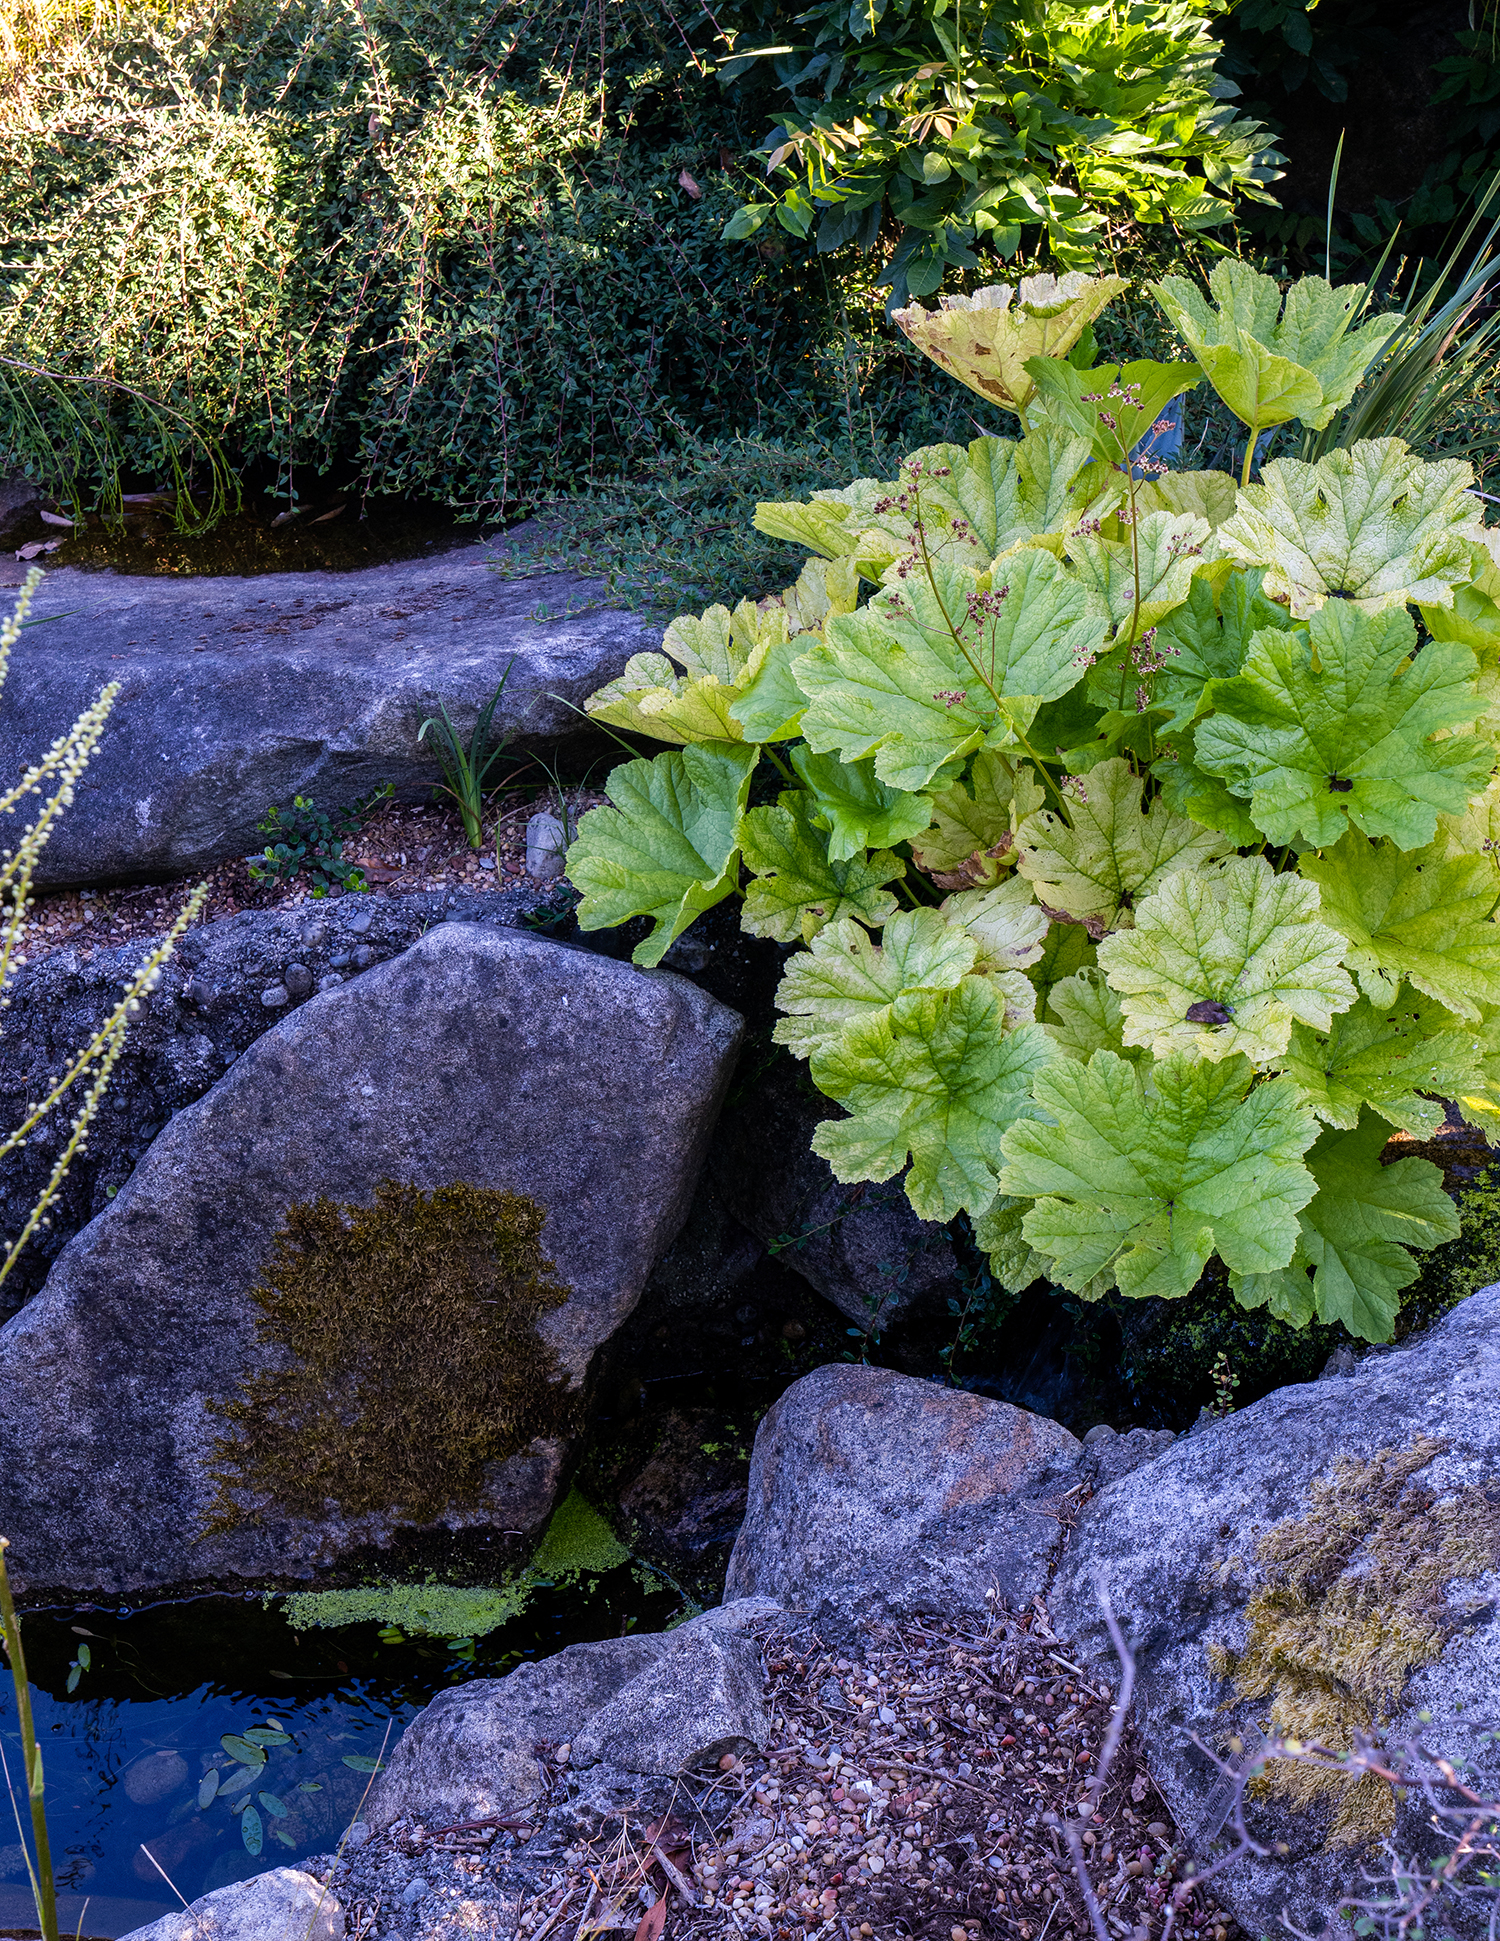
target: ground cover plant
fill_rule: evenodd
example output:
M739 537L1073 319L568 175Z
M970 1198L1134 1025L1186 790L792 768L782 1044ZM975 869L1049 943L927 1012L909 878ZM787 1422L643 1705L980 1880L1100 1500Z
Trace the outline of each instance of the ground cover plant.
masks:
M758 508L756 527L812 554L795 584L773 597L681 618L587 705L600 724L670 745L616 768L568 855L584 929L652 919L635 961L654 965L702 911L739 894L745 930L790 945L776 1034L845 1113L820 1125L813 1144L843 1181L902 1179L922 1218L970 1221L1001 1285L1020 1291L1041 1277L1084 1296L1183 1297L1217 1260L1237 1301L1297 1325L1336 1321L1361 1339L1387 1340L1421 1252L1459 1232L1438 1168L1422 1158L1381 1163L1393 1130L1429 1138L1449 1097L1481 1128L1500 1118L1500 784L1495 783L1500 571L1467 463L1423 460L1392 437L1254 467L1252 433L1293 420L1319 431L1347 406L1399 321L1366 308L1364 290L1306 277L1289 289L1230 258L1201 289L1167 277L1152 292L1198 357L1095 364L1093 322L1119 290L1119 279L1043 278L897 314L906 334L961 382L1013 415L1018 435L917 450L896 473ZM1248 432L1241 472L1171 472L1137 453L1173 399L1205 381Z

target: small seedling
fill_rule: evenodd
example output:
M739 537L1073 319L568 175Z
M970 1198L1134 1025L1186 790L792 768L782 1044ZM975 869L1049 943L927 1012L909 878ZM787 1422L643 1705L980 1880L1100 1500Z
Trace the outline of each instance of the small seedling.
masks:
M288 886L304 873L311 879L311 896L323 898L333 889L357 893L369 889L361 867L344 859L344 846L356 838L376 806L394 795L394 786L387 782L347 807L326 811L316 807L311 798L297 794L289 811L273 806L257 829L272 839L262 853L248 860L251 878Z

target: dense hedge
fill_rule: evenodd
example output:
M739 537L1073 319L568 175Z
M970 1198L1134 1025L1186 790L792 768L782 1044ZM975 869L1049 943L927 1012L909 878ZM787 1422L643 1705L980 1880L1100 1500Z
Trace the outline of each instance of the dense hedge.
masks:
M232 465L293 496L326 471L373 492L420 492L476 516L523 504L546 488L615 472L696 432L720 436L808 422L834 398L850 330L866 342L879 299L785 238L758 251L721 245L723 222L742 198L738 160L764 121L763 105L728 96L669 14L636 0L607 8L371 3L337 8L322 0L242 0L238 6L39 64L0 110L0 354L68 374L98 373L152 396L224 446ZM85 473L101 466L71 415L101 393L15 378L0 392L0 461L78 450ZM139 483L161 473L160 418L115 389L105 393L113 430ZM902 383L912 360L892 345L881 354Z

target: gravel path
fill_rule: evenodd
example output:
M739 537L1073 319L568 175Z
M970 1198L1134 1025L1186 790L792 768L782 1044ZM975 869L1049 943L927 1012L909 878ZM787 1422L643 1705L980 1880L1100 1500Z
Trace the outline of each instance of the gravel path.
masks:
M571 1811L566 1766L556 1767L549 1831L398 1827L347 1856L331 1876L357 1939L577 1941L612 1931L665 1941L814 1941L983 1941L1085 1941L1091 1926L1059 1825L1078 1810L1112 1714L1112 1693L1082 1676L1039 1605L984 1627L930 1620L871 1625L838 1642L782 1621L762 1635L774 1729L768 1752L679 1783L618 1812ZM1088 1870L1108 1934L1120 1941L1163 1941L1172 1890L1183 1878L1184 1849L1127 1728L1096 1810L1085 1821ZM1243 1941L1234 1924L1202 1889L1171 1915L1170 1933L1187 1941Z

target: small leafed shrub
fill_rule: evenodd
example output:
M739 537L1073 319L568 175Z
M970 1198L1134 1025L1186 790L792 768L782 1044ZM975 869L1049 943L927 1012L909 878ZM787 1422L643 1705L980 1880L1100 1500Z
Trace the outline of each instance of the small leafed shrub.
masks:
M654 919L635 960L653 965L704 909L741 894L743 929L790 945L776 1034L843 1110L812 1142L842 1181L903 1179L916 1213L942 1223L967 1213L1000 1285L1020 1291L1041 1277L1083 1296L1183 1297L1217 1258L1236 1301L1299 1328L1317 1319L1369 1340L1389 1339L1419 1251L1452 1240L1459 1222L1437 1166L1420 1157L1380 1163L1392 1131L1430 1138L1449 1098L1481 1129L1500 1119L1500 809L1493 688L1500 661L1500 570L1465 461L1425 462L1389 436L1253 470L1256 434L1295 419L1316 432L1333 425L1400 320L1368 314L1364 291L1306 278L1289 289L1228 259L1203 290L1169 276L1153 292L1196 360L1093 364L1093 324L1120 281L1038 278L897 319L942 368L1017 420L1019 435L915 451L896 474L758 508L755 526L813 554L792 588L678 620L587 705L600 722L674 746L617 768L568 855L583 929ZM1172 472L1138 453L1173 399L1206 380L1247 432L1241 472Z
M250 877L285 887L306 873L313 898L324 898L332 888L356 893L368 888L361 866L344 860L344 844L356 839L373 808L393 795L393 786L389 782L349 806L328 811L316 807L311 798L297 795L288 811L273 805L257 830L270 838L264 851L249 862Z
M568 1297L539 1245L546 1211L525 1196L458 1183L431 1192L386 1180L368 1208L321 1200L291 1207L253 1298L260 1314L259 1339L273 1354L267 1366L241 1383L241 1397L216 1406L234 1430L216 1446L220 1492L209 1529L222 1530L275 1513L322 1517L332 1501L345 1516L391 1510L416 1523L433 1519L449 1504L475 1502L485 1465L508 1457L563 1420L562 1376L537 1326Z

